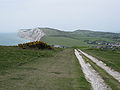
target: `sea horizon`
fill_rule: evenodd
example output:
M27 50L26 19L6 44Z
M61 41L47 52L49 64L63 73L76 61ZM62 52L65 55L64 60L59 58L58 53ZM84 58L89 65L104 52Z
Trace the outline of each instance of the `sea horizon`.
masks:
M15 33L0 33L0 46L14 46L19 44L22 43L24 43L30 41L19 37L17 34L18 33L13 32Z

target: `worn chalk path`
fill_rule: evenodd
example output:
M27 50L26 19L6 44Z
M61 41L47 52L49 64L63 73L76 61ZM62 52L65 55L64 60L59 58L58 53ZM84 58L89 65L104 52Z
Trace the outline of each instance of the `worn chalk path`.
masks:
M77 58L78 59L84 74L85 74L85 78L89 81L87 82L90 82L93 90L111 90L111 88L107 86L104 82L104 81L100 76L99 74L98 76L98 74L92 67L89 63L85 63L85 62L79 52L75 49L75 54Z
M112 76L117 80L120 82L120 73L114 70L107 66L106 65L106 64L92 56L87 54L87 53L84 52L80 50L79 51L91 60L95 63L100 67L106 71L106 72Z

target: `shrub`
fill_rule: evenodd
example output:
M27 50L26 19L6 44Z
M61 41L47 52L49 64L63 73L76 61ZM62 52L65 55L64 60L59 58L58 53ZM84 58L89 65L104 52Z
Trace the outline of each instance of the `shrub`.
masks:
M47 45L47 43L40 41L33 41L35 42L31 42L20 44L18 44L18 47L25 49L29 48L40 49L51 49L53 48L49 45Z

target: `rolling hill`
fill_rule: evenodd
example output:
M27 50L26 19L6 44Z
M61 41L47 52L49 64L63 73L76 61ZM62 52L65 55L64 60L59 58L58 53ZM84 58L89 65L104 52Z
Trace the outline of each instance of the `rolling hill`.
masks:
M48 43L52 45L61 45L73 47L74 46L92 46L84 41L86 40L90 40L92 41L99 40L103 41L116 42L120 42L120 33L104 32L93 31L87 30L76 30L72 32L61 31L61 30L50 28L36 28L32 29L28 29L22 30L23 31L25 31L21 33L21 31L21 30L20 29L19 36L20 36L23 38L25 38L21 36L24 34L22 33L27 33L23 35L25 36L25 35L32 38L34 39L32 40L40 40ZM39 33L37 32L42 33L43 36L41 38L40 35L37 34Z

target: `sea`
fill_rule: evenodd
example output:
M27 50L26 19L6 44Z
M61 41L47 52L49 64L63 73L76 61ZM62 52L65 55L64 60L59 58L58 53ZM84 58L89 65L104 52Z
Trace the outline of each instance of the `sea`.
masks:
M20 44L21 43L25 43L30 41L19 37L18 37L17 33L0 33L0 46L14 46Z

